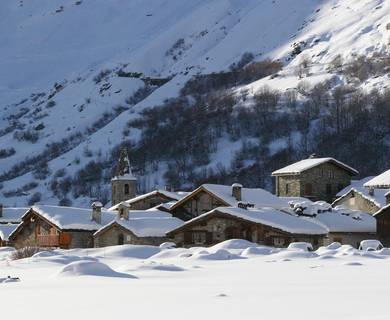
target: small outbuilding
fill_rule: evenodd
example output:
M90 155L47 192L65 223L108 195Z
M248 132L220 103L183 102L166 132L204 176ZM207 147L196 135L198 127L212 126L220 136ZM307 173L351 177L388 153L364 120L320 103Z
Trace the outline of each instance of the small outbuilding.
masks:
M117 209L117 215L115 219L102 227L94 233L94 247L101 247L127 244L146 245L158 245L169 240L166 236L166 232L182 225L184 222L179 219L174 217L169 213L155 209L143 210L128 210L128 206L122 203Z

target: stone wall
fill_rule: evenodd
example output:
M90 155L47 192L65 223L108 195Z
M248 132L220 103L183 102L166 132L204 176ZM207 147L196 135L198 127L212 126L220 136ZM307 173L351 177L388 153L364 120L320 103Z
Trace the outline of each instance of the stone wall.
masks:
M321 200L329 202L333 201L339 191L351 183L351 175L345 170L331 163L325 163L305 171L298 175L294 175L276 176L276 193L278 196L289 197L305 197L315 201ZM306 193L305 186L310 183L312 191L311 195ZM328 184L330 188L328 191Z
M136 196L137 186L137 181L135 180L128 180L114 179L111 181L112 189L112 204L113 206L123 201L125 201L135 197ZM126 195L125 191L125 185L128 185L129 191Z
M168 241L168 238L164 237L138 237L130 231L118 225L113 224L109 227L101 232L96 236L94 238L94 247L101 247L117 245L121 244L119 240L120 240L120 235L124 236L123 237L123 244L146 245L159 245L164 242Z
M71 242L68 248L70 249L75 248L92 248L93 246L93 231L67 231L66 233L70 235L71 239Z

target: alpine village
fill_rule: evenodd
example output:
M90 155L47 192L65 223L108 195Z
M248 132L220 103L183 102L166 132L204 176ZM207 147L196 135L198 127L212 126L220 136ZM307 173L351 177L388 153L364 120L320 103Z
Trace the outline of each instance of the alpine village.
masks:
M373 177L354 180L359 171L333 158L312 155L306 159L288 165L273 172L275 195L261 188L247 188L238 182L231 185L204 184L191 191L159 189L143 194L137 194L137 178L133 173L127 150L122 148L115 172L111 180L111 201L105 208L98 198L91 203L91 209L37 204L27 208L19 208L0 206L0 242L2 246L52 248L88 248L128 244L145 245L160 245L165 242L172 242L181 247L210 246L229 239L244 239L258 244L276 247L286 247L293 242L308 242L315 248L335 242L358 247L360 242L367 239L378 239L385 245L390 245L390 170Z

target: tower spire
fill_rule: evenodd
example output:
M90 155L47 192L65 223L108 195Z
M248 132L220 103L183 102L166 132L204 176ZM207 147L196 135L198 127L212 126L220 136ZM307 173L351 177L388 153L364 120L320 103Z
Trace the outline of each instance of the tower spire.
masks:
M112 192L112 206L120 202L128 200L136 196L137 186L137 178L133 174L129 158L126 147L121 147L119 159L115 172L114 176L111 180Z
M135 176L133 175L131 166L128 154L127 149L126 147L122 147L120 153L120 155L117 167L115 173L115 178L135 179Z

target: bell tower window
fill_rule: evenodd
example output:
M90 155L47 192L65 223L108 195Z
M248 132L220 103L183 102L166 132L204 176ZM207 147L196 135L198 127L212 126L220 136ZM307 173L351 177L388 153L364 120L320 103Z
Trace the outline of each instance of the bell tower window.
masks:
M125 195L128 195L129 193L129 184L125 184L124 187L124 191Z

